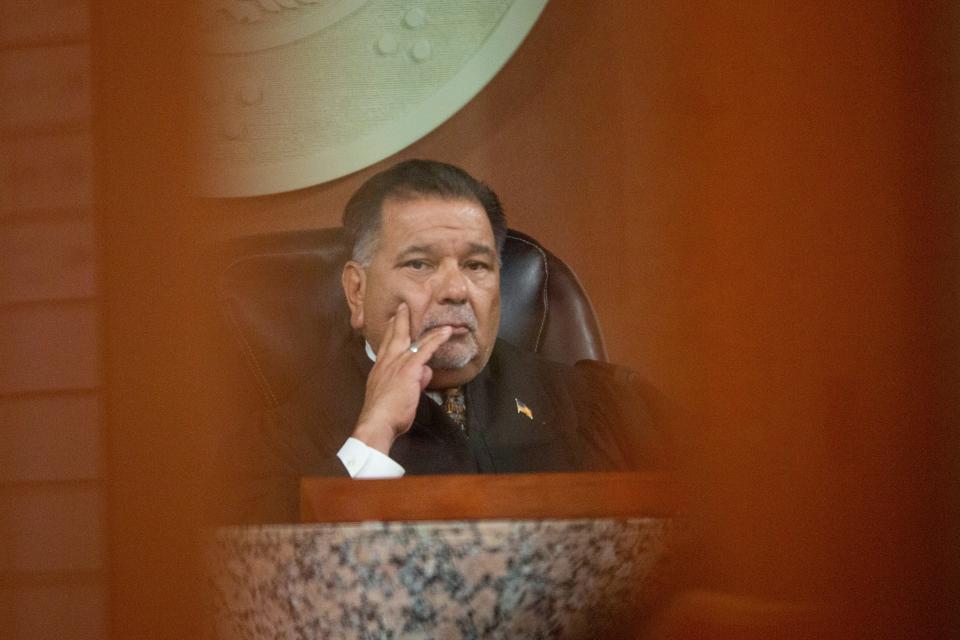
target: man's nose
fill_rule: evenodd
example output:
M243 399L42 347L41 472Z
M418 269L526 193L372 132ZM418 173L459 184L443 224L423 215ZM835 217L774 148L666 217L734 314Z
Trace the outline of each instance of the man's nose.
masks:
M445 264L438 270L437 277L437 281L435 288L436 299L441 303L446 304L462 304L466 302L467 298L467 281L465 276L460 268L459 264Z

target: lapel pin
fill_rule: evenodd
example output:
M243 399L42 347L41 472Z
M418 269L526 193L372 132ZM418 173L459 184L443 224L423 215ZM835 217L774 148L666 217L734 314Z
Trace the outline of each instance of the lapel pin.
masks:
M515 398L517 413L524 415L533 421L533 414L530 408L524 403L518 399Z

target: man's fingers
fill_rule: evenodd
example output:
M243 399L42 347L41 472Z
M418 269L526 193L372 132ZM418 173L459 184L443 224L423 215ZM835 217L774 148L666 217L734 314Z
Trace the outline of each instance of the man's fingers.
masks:
M423 365L421 368L420 391L424 391L427 387L429 383L432 378L433 371L428 365Z
M452 328L448 326L442 326L430 330L423 335L417 343L418 351L412 355L414 360L425 364L440 346L449 339L452 333Z
M409 311L406 303L400 303L395 314L389 320L377 354L378 361L389 352L394 353L399 352L407 347L409 339Z
M404 302L399 304L395 315L394 328L394 334L393 339L396 344L405 348L409 345L410 335L410 313L408 305Z
M444 325L429 330L421 336L419 340L412 342L409 335L410 319L410 311L408 305L401 303L398 307L397 312L390 320L377 356L378 362L388 357L392 360L397 357L408 356L407 361L424 364L432 357L437 348L450 338L453 331L452 327ZM417 349L413 352L412 347Z

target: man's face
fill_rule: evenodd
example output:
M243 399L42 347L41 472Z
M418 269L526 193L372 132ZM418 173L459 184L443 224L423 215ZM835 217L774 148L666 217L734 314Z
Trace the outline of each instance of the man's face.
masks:
M374 253L366 269L350 262L344 270L344 287L351 310L351 324L378 350L388 323L402 301L408 304L410 316L411 340L415 341L428 330L436 326L451 325L454 329L450 339L439 348L428 364L434 371L430 386L436 388L457 386L471 380L486 364L497 336L500 309L499 288L500 276L494 236L486 213L480 204L472 200L418 197L413 199L389 199L383 204L381 232Z

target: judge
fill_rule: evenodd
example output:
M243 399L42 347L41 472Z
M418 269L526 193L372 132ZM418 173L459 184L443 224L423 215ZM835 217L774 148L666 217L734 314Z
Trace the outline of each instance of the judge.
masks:
M321 367L288 402L268 411L246 450L247 508L256 520L295 520L299 477L321 475L349 475L355 478L399 477L405 474L491 473L640 469L655 465L659 459L648 409L633 389L620 384L602 366L571 367L543 359L497 339L500 314L500 255L508 226L495 192L457 167L434 161L410 160L371 177L349 200L342 220L352 247L341 278L355 339L345 342L334 360Z

